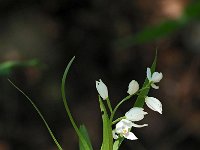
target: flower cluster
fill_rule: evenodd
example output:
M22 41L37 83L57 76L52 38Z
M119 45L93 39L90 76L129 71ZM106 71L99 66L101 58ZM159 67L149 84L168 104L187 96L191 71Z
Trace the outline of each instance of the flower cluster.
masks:
M133 107L127 112L126 112L124 116L117 119L117 122L114 121L114 123L116 123L115 127L112 132L113 136L113 137L115 140L119 138L119 137L123 137L130 140L134 140L138 139L131 131L132 128L134 127L139 128L144 127L149 125L147 124L145 124L139 125L134 122L142 120L146 114L148 114L149 113L145 112L143 108L139 107ZM147 70L146 75L149 82L146 88L150 88L151 87L155 89L159 89L159 86L155 85L155 83L158 83L163 77L162 73L157 72L151 73L151 69L149 68L147 68ZM157 98L146 96L145 95L144 100L145 102L148 107L154 111L156 111L161 114L162 114L162 105L160 101ZM104 100L109 100L108 97L108 90L106 86L102 81L103 80L98 80L100 81L96 81L96 87L99 94L102 98ZM137 94L145 89L139 89L139 85L137 81L133 80L129 83L127 94L128 93L129 94L128 98L124 100L130 99L129 98L132 96ZM113 112L110 113L114 115L115 112ZM111 116L111 122L113 118ZM118 108L117 106L116 109Z
M159 89L159 86L156 85L163 77L162 73L154 72L156 65L157 55L156 55L151 68L147 68L146 75L146 79L142 87L140 89L138 82L135 80L133 80L129 83L127 93L129 94L117 104L113 109L110 101L107 86L101 81L103 80L96 81L96 88L99 94L99 100L100 108L102 116L103 132L103 138L101 148L101 150L119 150L119 148L124 139L134 140L138 139L135 134L130 131L134 128L141 128L149 125L147 124L136 124L137 121L141 121L148 113L144 110L143 105L145 104L151 109L158 112L158 113L162 114L162 106L161 102L157 99L153 97L148 96L149 88ZM75 58L74 56L68 64L63 75L62 81L61 88L62 97L67 114L72 125L75 130L77 135L79 139L79 146L80 150L93 150L93 149L89 135L85 126L81 125L79 129L75 122L68 106L66 98L65 87L66 78L70 67ZM20 92L25 96L35 109L43 121L47 128L52 138L56 145L59 150L63 150L63 149L54 135L45 119L38 108L32 100L19 88L12 82L8 79L9 82ZM136 101L132 108L121 117L114 120L115 114L120 105L126 101L132 99L130 98L135 95L137 95ZM104 103L105 102L107 103L107 108ZM109 108L109 113L108 111Z

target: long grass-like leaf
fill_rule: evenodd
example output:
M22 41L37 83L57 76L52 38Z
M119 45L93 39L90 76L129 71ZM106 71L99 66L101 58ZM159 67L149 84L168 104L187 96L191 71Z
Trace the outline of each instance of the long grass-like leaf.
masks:
M113 146L113 142L112 131L111 124L112 124L109 118L105 107L102 101L100 96L99 95L99 100L101 112L102 113L103 129L103 140L101 148L101 150L112 150Z
M69 69L72 64L73 60L74 62L75 57L73 57L68 64L63 75L62 81L61 88L62 97L65 108L66 111L72 125L76 132L78 136L80 141L82 144L84 148L84 150L91 150L90 146L87 142L85 138L84 140L84 137L79 130L73 118L71 113L66 99L65 88L65 83L66 79Z
M143 27L145 28L134 35L129 35L131 36L121 38L115 41L114 44L118 48L124 49L128 47L130 47L134 45L141 44L148 42L151 42L170 35L175 32L176 32L181 29L183 30L185 26L186 26L192 22L194 21L198 21L200 16L200 1L198 0L195 1L187 5L183 11L182 15L178 18L176 20L172 19L165 20L162 22L153 26L149 26Z
M79 129L79 130L84 137L84 138L87 142L90 147L91 150L92 148L91 140L90 140L88 132L85 126L86 125L81 125ZM84 147L80 141L79 143L79 148L80 150L84 150Z
M134 107L143 107L145 101L145 97L146 97L150 89L148 88L146 88L146 89L140 92L139 96L138 96L134 105ZM156 52L154 60L151 66L151 72L155 72L156 65L157 59L157 49ZM149 82L147 78L146 78L142 88L145 88Z
M32 100L18 87L10 80L8 79L9 82L20 92L27 98L34 108L39 115L42 120L43 121L51 136L56 145L59 150L63 150L59 143L55 137L48 124L44 118L42 114L38 108Z
M31 59L33 60L23 61L13 61L11 60L0 63L0 76L8 76L15 68L28 67L39 66L43 65L36 59Z

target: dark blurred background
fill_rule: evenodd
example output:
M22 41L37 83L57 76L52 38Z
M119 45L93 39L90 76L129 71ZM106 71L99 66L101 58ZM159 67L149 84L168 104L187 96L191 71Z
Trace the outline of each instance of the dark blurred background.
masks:
M89 132L95 150L99 150L102 138L101 117L95 85L95 81L101 78L108 87L112 105L116 105L119 101L127 95L127 86L132 79L138 80L141 87L146 75L146 67L150 66L153 60L156 47L158 51L158 59L157 70L165 75L158 90L151 90L149 95L156 97L163 103L163 115L159 114L150 110L145 106L145 110L149 113L142 122L150 125L145 128L132 130L139 139L135 141L124 141L121 150L196 150L200 149L200 49L200 1L184 0L125 0L121 1L89 0L0 0L0 7L0 123L0 150L56 150L55 145L43 123L33 108L23 95L11 86L7 79L9 78L28 94L39 107L58 139L66 150L78 150L78 139L66 115L61 98L60 87L63 72L71 57L76 56L68 77L67 94L70 107L76 122L85 124ZM122 106L117 116L123 115L135 103L133 99Z

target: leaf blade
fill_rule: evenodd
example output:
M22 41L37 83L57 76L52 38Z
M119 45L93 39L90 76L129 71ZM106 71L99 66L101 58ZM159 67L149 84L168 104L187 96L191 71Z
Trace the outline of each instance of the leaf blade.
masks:
M48 130L48 131L50 134L57 147L59 150L63 150L59 143L55 137L47 122L42 114L36 105L23 91L18 87L10 80L8 78L8 80L12 85L13 86L27 98L34 108L42 120Z
M134 102L134 107L143 107L145 102L145 98L149 92L149 90L151 89L147 88L142 91L140 93L136 100L135 104ZM151 72L155 72L156 65L157 59L157 49L156 52L154 60L151 66ZM145 88L149 82L147 78L146 78L144 83L142 87L143 88Z
M102 113L103 129L103 141L102 145L101 150L112 150L113 143L112 130L111 126L112 124L108 116L105 106L102 101L100 96L99 95L99 100L101 112Z
M84 137L84 138L90 147L91 150L92 148L92 146L90 138L87 130L85 126L83 125L81 125L79 129L79 130ZM80 141L80 138L79 141L79 148L80 150L84 150L84 147Z
M70 68L75 58L75 55L70 61L67 66L64 72L61 85L61 90L62 98L64 105L66 111L72 125L76 133L80 140L80 142L81 142L84 149L85 150L92 150L85 139L84 138L84 137L79 130L73 118L68 105L65 92L66 79Z
M113 146L113 150L118 150L120 146L124 139L124 137L120 137L114 142Z

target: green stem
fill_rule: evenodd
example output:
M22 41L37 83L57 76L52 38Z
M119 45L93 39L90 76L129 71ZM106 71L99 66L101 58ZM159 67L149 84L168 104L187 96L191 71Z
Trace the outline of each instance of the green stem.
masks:
M107 98L106 101L111 114L112 114L113 111L111 105L109 98Z
M124 116L122 117L121 117L112 122L112 125L120 121L121 120L127 118Z
M110 120L112 121L115 114L120 105L132 97L134 95L129 95L126 97L121 101L120 101L114 109L112 113L111 114Z
M145 87L139 90L134 94L133 95L129 95L123 99L123 100L119 102L112 112L111 115L110 121L111 120L112 121L115 114L120 105L129 99L134 95L139 95L139 93L148 88L150 88L150 86L151 82L149 82Z
M149 89L150 88L150 84L148 84L148 85L138 91L137 94L142 91L146 89Z

